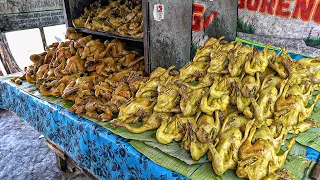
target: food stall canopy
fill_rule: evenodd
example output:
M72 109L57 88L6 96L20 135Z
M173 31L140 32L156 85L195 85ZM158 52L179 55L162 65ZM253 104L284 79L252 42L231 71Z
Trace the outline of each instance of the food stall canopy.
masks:
M26 0L22 1L18 0L0 0L0 32L6 32L27 29L43 27L64 24L64 18L63 13L62 4L60 0Z

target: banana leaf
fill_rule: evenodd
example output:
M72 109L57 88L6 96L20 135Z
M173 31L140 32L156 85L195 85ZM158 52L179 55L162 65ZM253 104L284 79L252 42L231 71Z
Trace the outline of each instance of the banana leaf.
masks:
M156 148L169 155L179 159L186 163L187 164L191 165L194 164L199 164L203 163L208 162L208 159L206 155L199 160L200 161L195 161L191 158L190 153L190 152L181 147L178 142L173 142L167 145L164 145L157 142L145 142L145 144L154 148Z
M140 141L133 140L129 143L134 146L133 147L146 156L155 163L173 171L177 172L183 175L188 178L197 180L198 179L204 179L227 180L237 180L241 179L236 176L235 170L228 170L221 176L216 175L213 170L210 162L199 165L188 165L176 158L173 158L165 153L155 148L153 148ZM307 148L303 146L296 143L292 150L295 150L290 154L296 154L299 156L293 155L288 155L286 162L283 168L287 169L291 172L291 176L296 179L310 179L309 176L314 167L316 163L301 156L303 152L302 148Z
M190 177L201 165L189 165L182 161L176 158L174 158L156 148L151 147L140 141L135 140L133 140L129 142L134 148L146 156L152 161L157 164L176 172L177 172L186 177Z

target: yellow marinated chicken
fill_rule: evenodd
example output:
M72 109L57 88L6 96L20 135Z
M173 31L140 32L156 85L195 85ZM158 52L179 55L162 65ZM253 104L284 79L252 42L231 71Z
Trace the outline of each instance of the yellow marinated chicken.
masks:
M213 76L214 80L212 85L210 89L210 97L213 98L221 98L223 94L224 95L230 95L232 91L234 88L236 82L239 82L239 79L237 78L233 78L228 76L228 75L221 77L217 75Z
M217 111L214 119L212 116L204 115L203 115L197 120L196 124L191 123L187 124L190 126L186 127L189 129L191 143L190 144L190 153L193 160L197 161L208 152L209 147L206 141L208 139L215 139L218 134L220 130L220 119Z
M293 96L298 96L304 102L305 106L308 104L309 100L313 99L312 98L313 93L315 89L314 85L309 81L302 81L301 84L297 85L299 84L290 85L290 86L286 94L286 97Z
M225 74L229 73L228 68L229 61L228 57L229 51L230 51L235 48L235 46L234 42L232 42L224 45L220 45L218 49L216 51L212 51L210 56L211 60L210 62L210 66L207 71L209 73L221 73Z
M193 60L195 62L209 62L210 60L210 55L213 50L214 52L214 48L211 46L204 46L206 47L201 47L197 49L196 54ZM219 43L218 41L217 43Z
M113 120L115 122L120 121L118 122L131 123L136 123L138 122L152 113L152 111L156 102L154 99L144 98L135 98L122 105L120 108L119 115L117 119Z
M158 88L158 95L157 102L154 108L154 111L163 113L166 112L179 112L181 111L179 106L181 97L180 98L180 94L179 87L178 86L170 82L169 83L164 85L160 85Z
M318 57L316 58L305 58L300 60L296 62L292 65L292 73L290 73L289 77L290 83L295 84L301 84L302 81L310 81L314 84L319 84L320 82L320 58ZM319 89L319 85L315 88Z
M213 79L217 76L215 74L207 73L200 81L198 84L194 85L195 84L185 82L178 80L177 83L178 84L186 86L187 88L193 90L197 90L205 88L211 87L215 79Z
M203 47L210 47L208 46L212 47L213 50L217 49L221 44L226 44L226 41L224 40L224 36L223 36L218 39L212 37L208 39L205 43Z
M283 47L282 50L282 55L279 55L275 56L274 54L274 58L271 58L269 62L269 66L278 73L279 77L283 78L287 78L291 72L292 64L293 63L291 58L288 54L288 50L287 52Z
M274 126L273 125L269 127L265 125L264 125L257 129L253 137L252 142L253 143L254 143L259 140L263 140L267 141L271 144L275 151L275 152L279 152L281 146L285 144L287 133L288 135L288 130L284 127L282 126L279 134L277 131L276 133L277 129L272 127Z
M281 96L279 98L276 103L276 110L274 114L274 119L276 123L281 124L286 127L293 126L304 121L309 117L310 117L313 111L313 109L317 101L318 101L320 97L319 93L313 103L310 107L306 107L304 101L298 96L292 95L288 97L286 97L286 95L289 89L289 85L286 85Z
M318 128L318 125L316 120L309 118L308 119L295 125L288 127L289 133L293 134L297 134L305 132L309 129L312 128Z
M204 96L201 100L200 107L201 111L207 114L207 115L211 115L215 112L214 111L220 110L218 111L225 111L228 106L230 102L229 99L230 99L229 95L223 95L219 98L213 98L206 96Z
M199 47L196 52L196 54L193 60L195 62L208 62L210 61L210 57L212 54L212 53L217 51L217 49L223 44L221 44L224 37L222 37L218 39L214 38L211 38L207 40L203 47Z
M282 81L275 85L271 85L271 84L266 87L265 88L265 84L262 85L263 90L260 91L258 100L257 100L253 98L251 100L252 105L257 127L260 128L260 126L265 125L270 125L272 122L271 118L272 120L275 110L275 106L276 102L282 94L287 81ZM277 88L277 85L279 85L279 88Z
M253 121L249 121L244 117L237 116L233 117L228 116L225 120L221 128L220 134L218 136L213 142L207 141L209 145L209 150L208 155L209 159L212 163L213 170L217 175L221 175L229 169L236 169L238 160L239 159L238 154L239 149L242 144L247 138L250 130L253 125ZM245 128L243 132L243 127Z
M215 139L219 133L220 131L221 125L219 113L217 110L215 113L215 117L206 115L201 115L197 122L197 128L195 133L198 140L202 143L206 143L206 141L208 138Z
M254 143L252 142L254 135L256 131L256 127L253 127L250 131L248 138L243 143L240 148L239 152L239 156L240 160L238 164L236 172L238 177L244 178L248 178L254 180L260 180L264 178L269 174L273 173L280 169L284 165L287 156L293 145L294 145L295 139L291 139L286 151L281 155L278 156L276 151L271 142L267 140L261 139L256 140Z
M151 130L156 129L160 127L162 121L167 121L173 115L170 113L161 113L153 112L151 115L144 118L143 118L141 126L137 127L133 126L129 124L118 121L116 121L112 124L119 127L125 127L129 131L136 134L145 132Z
M200 89L194 90L188 88L184 86L179 86L180 88L180 93L181 97L180 104L180 109L183 115L187 117L187 116L191 116L195 114L199 109L199 105L201 101L201 100L207 93L209 89L207 88Z
M255 52L251 60L247 61L244 68L246 73L252 75L252 77L255 73L259 72L263 72L267 69L269 61L275 57L276 55L274 51L272 50L268 50L268 49L271 45L271 44L267 46L266 46L263 51Z
M141 0L139 1L122 1L116 0L114 1L110 1L107 6L102 7L101 4L96 2L92 4L90 9L85 8L84 13L81 17L77 18L72 21L73 25L77 28L86 28L92 30L103 31L117 33L124 36L130 35L138 38L142 38L143 27L139 27L143 24L142 8L142 4Z
M186 127L188 122L196 122L196 118L197 120L199 116L199 113L194 116L188 117L183 117L183 115L181 114L177 114L169 119L163 119L163 122L162 120L161 124L156 133L156 137L160 144L168 144L172 142L173 140L178 141L182 140L185 135L186 131Z
M190 62L182 68L180 70L180 74L179 78L181 81L188 82L192 82L196 80L205 76L209 67L209 63L205 62Z
M231 76L234 77L240 76L244 70L245 63L252 58L253 54L253 47L247 46L249 45L241 46L242 42L238 42L235 49L231 51L230 51L228 56L229 62L228 69Z
M258 71L255 75L255 77L250 75L246 75L242 80L241 84L242 86L241 91L242 95L246 98L255 97L259 91L260 89L261 84L260 79L260 74Z
M235 83L235 85L234 89L236 98L235 102L237 107L240 112L244 112L249 107L251 103L251 99L249 98L244 97L242 93L238 84L239 83Z

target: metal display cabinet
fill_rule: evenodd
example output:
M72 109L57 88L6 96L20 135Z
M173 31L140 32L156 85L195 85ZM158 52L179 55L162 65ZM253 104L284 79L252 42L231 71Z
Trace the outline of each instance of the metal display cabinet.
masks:
M141 53L143 52L145 59L145 69L148 74L156 68L161 67L167 68L173 65L178 69L190 61L191 41L192 35L191 31L192 25L192 10L193 0L142 0L142 6L144 25L144 35L142 39L137 38L120 36L112 33L88 30L86 29L76 29L80 32L93 35L93 37L103 40L117 38L126 43L128 48L139 49ZM84 8L95 2L97 0L63 0L64 13L66 25L69 27L73 27L72 20L78 17L84 13ZM103 5L108 3L108 0L99 0ZM163 18L161 19L156 19L160 11ZM161 9L157 9L160 5Z

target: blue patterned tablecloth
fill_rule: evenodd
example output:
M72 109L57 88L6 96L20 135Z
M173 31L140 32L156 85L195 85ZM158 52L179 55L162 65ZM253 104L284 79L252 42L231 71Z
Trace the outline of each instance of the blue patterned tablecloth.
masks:
M81 166L88 169L98 177L102 179L148 179L152 180L159 179L159 180L172 179L182 180L187 178L177 173L160 166L150 160L132 147L127 140L109 131L98 124L84 118L80 118L66 109L54 104L49 103L43 100L28 94L18 88L14 85L4 81L0 81L0 108L10 110L27 122L46 137L58 145Z

